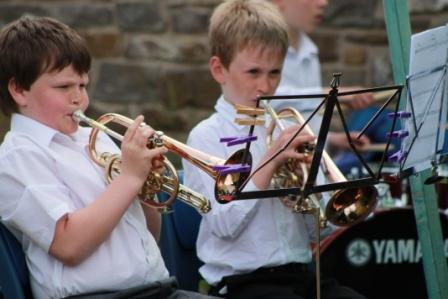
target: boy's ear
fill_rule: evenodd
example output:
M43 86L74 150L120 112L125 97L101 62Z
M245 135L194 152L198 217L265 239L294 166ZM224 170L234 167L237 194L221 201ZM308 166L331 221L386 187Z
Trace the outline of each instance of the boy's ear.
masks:
M13 78L9 80L8 85L8 90L10 94L13 99L17 104L20 107L26 106L27 102L26 98L24 94L24 89L16 84L16 82L14 78Z
M225 78L224 74L225 68L222 64L219 57L215 56L212 56L209 61L209 68L212 75L215 80L221 85L225 83Z

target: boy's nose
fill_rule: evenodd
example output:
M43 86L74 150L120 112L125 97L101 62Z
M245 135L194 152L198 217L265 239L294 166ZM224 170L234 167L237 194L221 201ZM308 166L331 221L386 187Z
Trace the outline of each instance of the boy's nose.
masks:
M75 105L77 105L81 103L82 99L83 96L81 91L79 90L74 90L71 95L71 103Z
M258 85L258 93L261 95L266 95L270 93L271 83L269 79L267 78L263 78L259 80Z
M71 103L74 105L78 105L80 102L80 96L73 96L71 100Z

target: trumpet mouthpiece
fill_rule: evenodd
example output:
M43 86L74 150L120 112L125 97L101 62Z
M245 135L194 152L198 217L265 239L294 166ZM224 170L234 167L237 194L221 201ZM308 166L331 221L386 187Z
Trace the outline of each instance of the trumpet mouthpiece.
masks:
M74 117L72 118L78 122L80 122L85 119L85 116L81 109L79 109L74 112L72 117Z

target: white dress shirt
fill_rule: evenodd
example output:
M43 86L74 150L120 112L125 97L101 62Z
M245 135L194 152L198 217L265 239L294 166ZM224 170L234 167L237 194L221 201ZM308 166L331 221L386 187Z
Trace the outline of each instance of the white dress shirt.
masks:
M203 215L199 231L197 243L197 253L199 257L205 264L200 269L201 274L209 284L215 285L225 276L249 272L264 266L274 266L294 262L300 262L305 263L311 261L311 252L309 244L314 232L314 217L295 213L283 205L278 198L272 198L241 200L236 200L226 204L220 204L215 200L214 191L215 181L207 174L187 161L183 159L184 177L184 184L201 193L210 199L212 210L208 213ZM226 159L237 150L243 148L245 144L228 147L219 141L221 137L248 136L249 127L235 124L234 120L237 115L233 106L221 97L217 102L215 106L216 113L200 123L191 131L187 142L189 146L219 158ZM256 167L259 161L266 151L265 130L264 126L256 126L254 133L258 138L257 142L252 142L250 150L253 158L253 167ZM256 190L254 183L249 183L243 191Z
M90 130L82 127L73 135L65 135L22 115L14 114L11 121L11 129L6 136L0 150L0 214L2 222L11 230L22 244L30 274L32 288L35 299L59 298L74 294L94 291L123 289L166 278L168 274L156 242L147 229L144 213L138 201L133 202L107 240L100 245L95 252L76 267L68 267L47 253L53 239L56 223L63 215L71 213L92 203L107 187L103 168L95 164L90 158L86 147ZM119 152L119 148L108 137L103 134L96 143L99 151Z

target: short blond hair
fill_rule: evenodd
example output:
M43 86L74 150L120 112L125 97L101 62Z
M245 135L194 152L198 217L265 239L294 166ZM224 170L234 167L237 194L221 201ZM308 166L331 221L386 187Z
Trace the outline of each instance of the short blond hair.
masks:
M286 53L289 43L288 39L287 26L276 6L265 0L228 0L223 2L215 8L210 20L209 33L209 39L211 50L211 55L219 57L224 67L228 68L237 51L243 50L247 47L263 47L267 49L277 51L284 57Z

